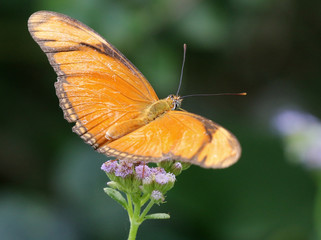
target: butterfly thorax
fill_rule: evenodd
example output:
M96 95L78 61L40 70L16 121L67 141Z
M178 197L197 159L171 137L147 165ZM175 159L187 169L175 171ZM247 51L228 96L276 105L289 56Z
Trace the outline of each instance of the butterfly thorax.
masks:
M174 110L180 107L182 100L179 96L169 95L167 98L159 100L151 104L147 107L145 109L137 118L116 123L109 128L106 133L106 138L110 141L117 139L145 125L159 117L169 111Z
M144 111L143 118L147 117L146 118L146 121L149 122L155 119L168 111L173 110L174 110L180 107L182 100L179 96L171 95L164 99L162 99L152 104Z

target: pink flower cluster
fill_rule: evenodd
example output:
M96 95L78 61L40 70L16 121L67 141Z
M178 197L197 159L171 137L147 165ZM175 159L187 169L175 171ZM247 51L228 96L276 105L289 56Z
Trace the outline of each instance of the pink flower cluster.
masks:
M155 168L150 167L144 163L140 162L134 163L129 162L125 160L111 160L104 163L100 168L108 174L113 174L118 177L125 178L125 177L134 175L137 178L143 180L144 183L155 180L155 182L162 185L171 182L175 182L176 179L174 174L166 172L163 168L159 167L153 167Z

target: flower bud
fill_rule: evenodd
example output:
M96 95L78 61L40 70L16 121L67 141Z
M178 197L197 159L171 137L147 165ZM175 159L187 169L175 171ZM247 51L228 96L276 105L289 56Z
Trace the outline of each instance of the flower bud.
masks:
M157 162L157 166L163 168L166 172L170 171L170 170L172 166L175 162L174 160L166 160L162 161L158 163Z
M112 188L115 189L119 189L119 184L117 182L113 181L109 181L108 183L107 181L107 185Z
M180 162L176 162L170 167L172 168L168 171L170 172L177 176L182 172L182 164Z
M182 170L185 170L189 168L192 164L187 162L181 162L182 166Z
M150 193L154 190L154 186L155 184L154 180L154 176L150 175L151 176L145 177L142 181L142 188L143 192Z

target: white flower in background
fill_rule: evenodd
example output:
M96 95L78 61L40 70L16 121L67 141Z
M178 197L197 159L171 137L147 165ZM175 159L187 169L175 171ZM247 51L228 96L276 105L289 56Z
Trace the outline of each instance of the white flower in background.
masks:
M321 123L319 119L312 115L301 111L293 110L283 110L273 118L273 125L282 136L284 141L286 154L289 159L299 162L309 168L321 168Z

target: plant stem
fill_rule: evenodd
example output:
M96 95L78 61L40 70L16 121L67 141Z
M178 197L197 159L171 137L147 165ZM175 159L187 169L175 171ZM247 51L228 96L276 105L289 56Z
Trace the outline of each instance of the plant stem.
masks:
M143 211L141 215L140 216L141 223L144 219L144 218L154 204L154 201L151 200Z
M141 202L141 206L143 206L148 200L150 196L150 194L145 194L142 198Z
M128 240L135 240L136 238L138 228L140 224L141 223L136 222L136 220L134 219L130 219L130 230L128 238Z
M135 202L134 200L134 210L132 213L134 214L129 214L130 224L130 229L129 233L128 240L135 240L136 238L138 228L142 222L141 220L140 222L140 213L141 207L140 202ZM129 203L132 207L131 199L130 195L127 196L128 200L128 205ZM129 202L130 199L130 204ZM131 210L132 212L132 209Z
M133 215L133 208L132 203L131 196L130 194L126 194L127 198L127 209L129 217L130 219Z

